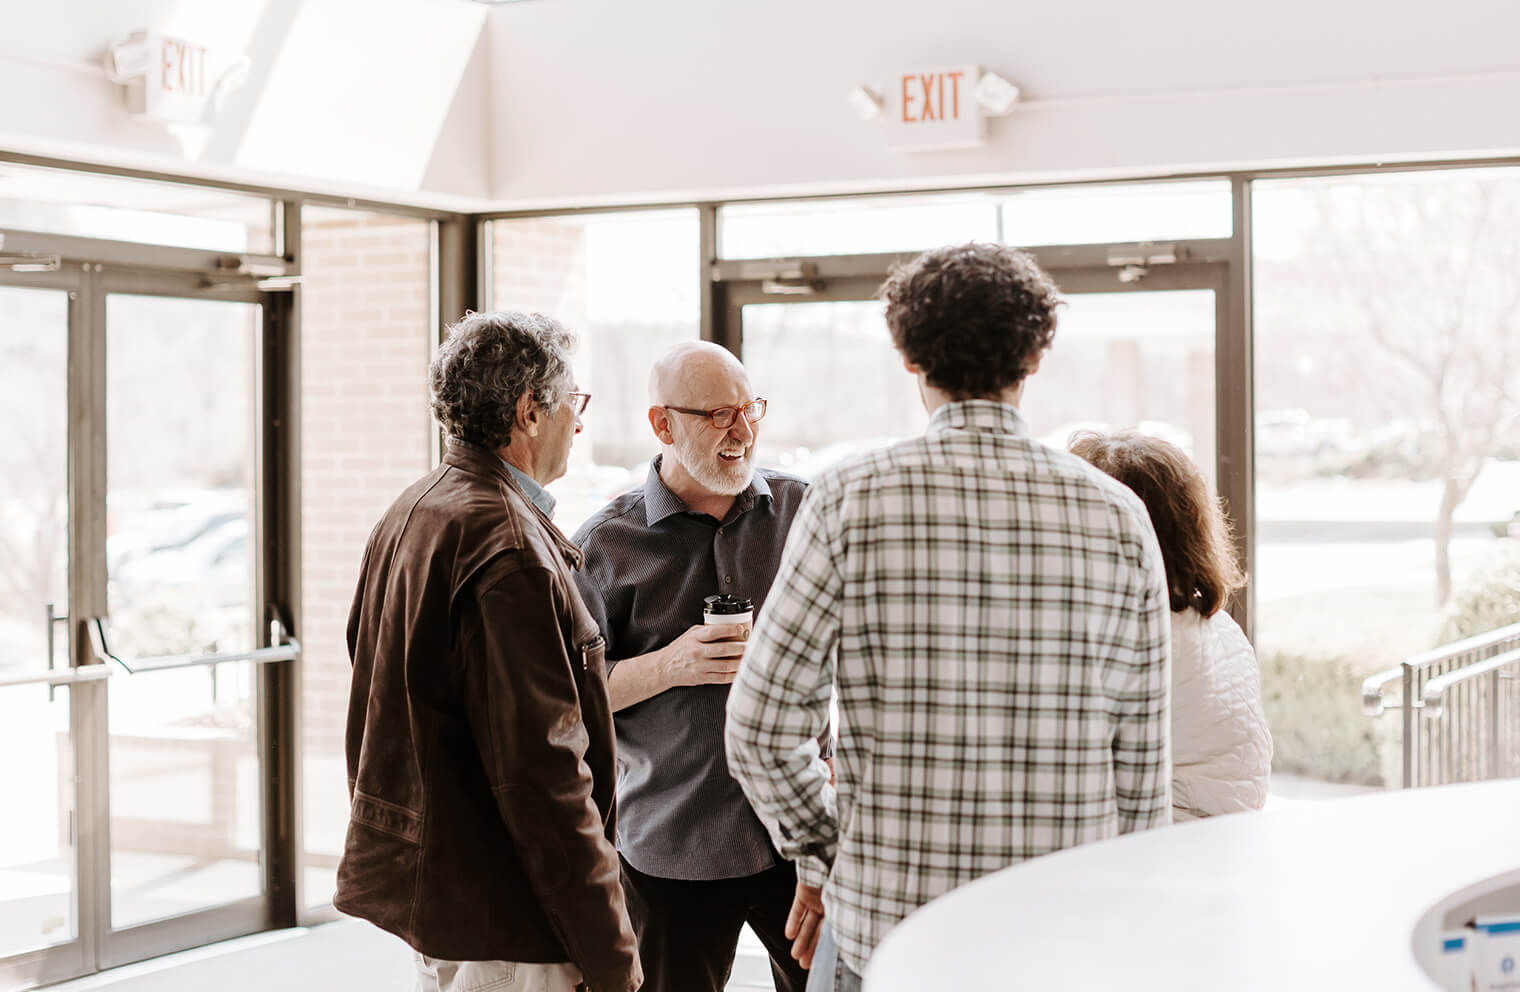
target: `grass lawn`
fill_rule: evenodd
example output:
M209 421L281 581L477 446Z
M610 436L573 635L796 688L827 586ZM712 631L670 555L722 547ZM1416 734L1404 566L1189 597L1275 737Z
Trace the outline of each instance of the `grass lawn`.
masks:
M1359 677L1399 664L1405 657L1433 646L1440 615L1428 583L1417 587L1362 587L1279 598L1259 604L1254 637L1258 654L1289 653L1316 658L1342 658Z

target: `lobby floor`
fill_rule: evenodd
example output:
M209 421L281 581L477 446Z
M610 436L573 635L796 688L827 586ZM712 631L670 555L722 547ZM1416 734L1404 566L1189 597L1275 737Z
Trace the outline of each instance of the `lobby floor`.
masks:
M400 941L364 922L345 920L308 928L292 928L214 944L47 987L47 992L262 992L332 992L359 988L371 992L413 992L412 952ZM759 992L772 989L768 962L759 941L745 929L727 992Z
M355 988L376 992L410 992L414 988L411 951L397 939L362 921L344 920L313 927L285 929L205 946L47 987L49 992L254 992L277 989L281 992L319 992ZM1373 792L1365 787L1330 784L1279 773L1272 777L1268 809ZM767 992L773 988L767 957L757 938L745 928L727 992Z

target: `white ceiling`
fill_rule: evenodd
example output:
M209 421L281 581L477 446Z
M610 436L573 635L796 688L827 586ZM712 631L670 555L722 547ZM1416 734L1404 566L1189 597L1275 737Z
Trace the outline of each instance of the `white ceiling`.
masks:
M1448 0L1436 7L1404 0L1277 0L1272 5L1195 0L1066 0L1061 4L991 3L986 0L541 0L490 7L462 0L97 0L8 1L0 43L0 91L26 96L0 101L0 149L460 207L659 201L693 196L842 191L1105 175L1144 175L1232 165L1455 156L1520 150L1520 5L1508 0ZM858 83L885 90L896 74L923 65L978 63L1019 83L1026 99L1009 118L992 121L983 148L956 152L892 152L880 124L854 118L842 95ZM188 37L221 52L251 57L251 77L207 127L172 127L131 120L99 65L106 46L144 28Z

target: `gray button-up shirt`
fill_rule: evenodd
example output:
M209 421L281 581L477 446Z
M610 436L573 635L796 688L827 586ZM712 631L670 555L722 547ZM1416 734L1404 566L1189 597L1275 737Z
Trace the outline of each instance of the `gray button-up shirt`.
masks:
M586 555L576 579L585 602L606 637L609 676L619 661L663 648L702 619L703 598L722 591L750 598L760 612L777 570L788 531L807 487L802 479L761 468L722 521L691 510L661 482L657 457L643 486L617 498L587 521L573 538ZM618 847L623 855L639 872L668 879L709 880L753 875L779 862L764 829L728 771L723 742L727 684L676 687L615 713L619 767Z

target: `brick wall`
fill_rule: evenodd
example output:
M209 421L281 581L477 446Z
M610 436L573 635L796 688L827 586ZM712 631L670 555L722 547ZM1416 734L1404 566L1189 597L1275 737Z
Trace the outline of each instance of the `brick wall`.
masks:
M424 221L323 208L303 212L302 356L303 606L303 799L308 905L318 905L329 897L330 870L341 847L348 811L342 745L349 683L344 627L364 543L377 517L400 491L430 468L431 421L427 408L429 229ZM588 307L594 279L587 255L587 221L578 218L503 222L493 225L493 305L499 309L537 310L556 316L582 339L575 365L580 384L598 394L563 487L557 486L567 528L605 498L593 457L594 446L609 453L655 448L643 419L645 377L653 357L673 340L697 336L695 308L688 319L592 325ZM672 269L677 279L694 279L694 263L681 259L629 259L629 264Z
M429 470L431 422L426 403L426 373L429 356L429 227L424 220L310 207L303 213L302 376L303 712L305 848L315 863L328 862L341 848L347 808L342 738L350 684L344 628L365 540L380 513L407 485ZM308 902L324 902L327 892L310 892Z
M492 223L492 304L495 309L537 311L552 315L574 331L585 325L587 278L585 259L585 228L578 219L543 218Z

